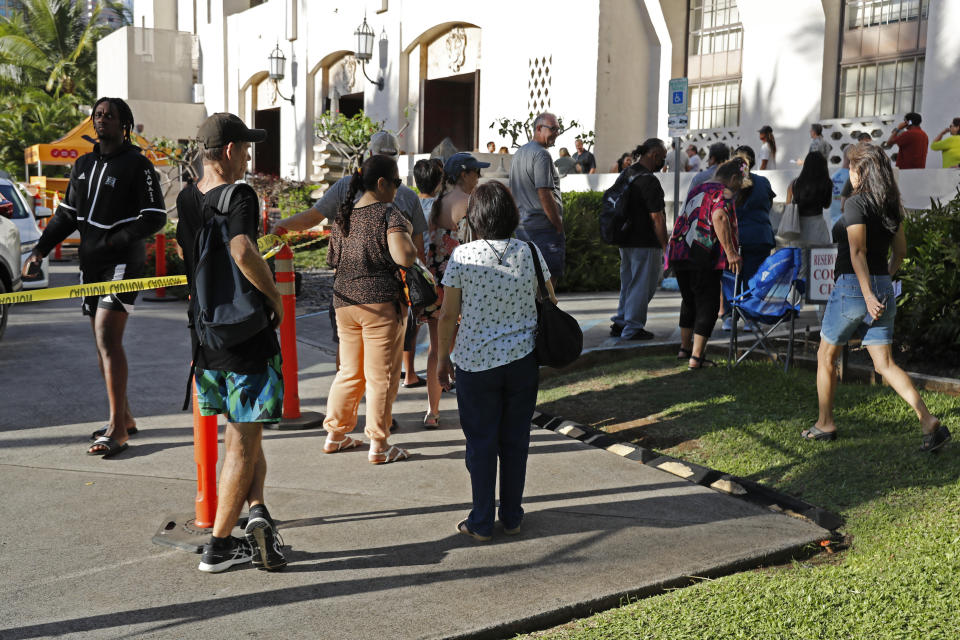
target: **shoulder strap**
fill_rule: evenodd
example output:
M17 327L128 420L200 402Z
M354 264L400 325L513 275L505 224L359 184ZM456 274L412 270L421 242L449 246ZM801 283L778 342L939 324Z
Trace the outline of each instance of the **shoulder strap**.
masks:
M218 200L218 203L216 209L222 215L226 215L229 210L229 205L232 195L238 186L235 182L227 186L222 192Z
M537 250L532 242L526 241L531 253L538 282L538 291L541 299L545 300L550 297L546 288L544 276L542 270L538 256Z

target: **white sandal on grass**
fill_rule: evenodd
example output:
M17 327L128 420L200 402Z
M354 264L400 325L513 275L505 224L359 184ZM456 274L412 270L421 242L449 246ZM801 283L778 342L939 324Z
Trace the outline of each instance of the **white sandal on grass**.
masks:
M368 456L368 460L371 464L380 465L408 459L410 454L405 450L396 446L390 446L389 449L382 451L369 451Z
M323 448L324 453L329 454L351 449L359 446L364 443L361 440L347 436L339 440L333 440L327 435Z

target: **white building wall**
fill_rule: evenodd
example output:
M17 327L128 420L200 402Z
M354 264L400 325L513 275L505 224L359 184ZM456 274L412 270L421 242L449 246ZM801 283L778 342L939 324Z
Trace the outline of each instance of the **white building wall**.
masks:
M322 73L307 77L324 60L357 47L353 34L365 16L378 36L367 74L374 78L384 76L384 91L361 79L355 90L363 90L366 113L396 131L408 124L403 110L412 105L409 124L400 145L409 152L419 151L420 44L443 35L441 25L466 24L480 28L479 146L492 139L497 145L510 144L488 126L495 118L525 119L528 113L529 59L551 57L550 109L567 121L577 119L585 129L598 131L597 151L601 171L623 151L656 134L665 137L666 83L676 47L684 48L685 41L672 42L660 0L557 0L551 4L489 0L486 3L450 3L449 0L273 0L249 10L249 0L212 0L209 21L206 0L135 0L134 14L137 25L156 26L172 19L181 31L196 31L202 62L199 80L204 84L206 113L227 110L241 114L249 123L255 93L262 109L271 97L267 85L242 91L245 83L259 81L267 69L267 55L278 42L287 59L286 78L278 86L283 95L295 94L296 104L278 100L282 126L281 173L306 179L313 141L314 99L320 92ZM758 148L757 128L771 123L778 139L778 167L785 168L805 154L809 144L808 126L833 107L822 105L823 68L836 64L836 51L824 51L826 20L821 0L737 0L744 28L740 140ZM960 115L960 83L954 81L960 67L960 0L930 0L923 104L924 127L933 137L950 118ZM99 78L103 93L126 95L125 75L111 72L112 65L122 65L120 43L104 39ZM604 53L617 53L601 32L601 8L625 17L610 33L630 58L635 58L635 73L623 70L622 60L609 62ZM296 3L298 28L293 42L286 39L287 10ZM574 132L559 138L556 145L573 149ZM939 166L939 153L929 155L929 167ZM624 25L636 26L635 38Z
M768 124L773 127L778 149L776 161L779 168L804 157L809 148L809 125L819 121L821 112L820 91L823 76L825 14L820 0L792 0L773 3L768 0L737 0L743 28L743 39L740 138L748 144L759 150L758 128Z
M921 127L927 132L931 140L956 117L960 117L960 82L957 77L960 72L960 0L931 0L928 20L922 103L919 111L923 118ZM941 152L929 151L926 167L931 168L942 168Z

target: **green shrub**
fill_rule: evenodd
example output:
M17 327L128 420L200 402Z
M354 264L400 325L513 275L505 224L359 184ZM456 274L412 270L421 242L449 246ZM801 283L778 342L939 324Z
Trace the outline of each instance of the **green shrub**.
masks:
M563 192L563 214L566 239L566 262L564 275L558 284L558 291L574 292L619 290L620 284L619 273L620 261L618 249L601 241L598 225L598 219L601 207L602 192L589 191L587 192Z
M907 256L897 276L902 282L903 290L897 309L895 332L898 340L919 356L941 361L956 363L960 357L960 235L960 189L957 196L945 205L931 201L931 209L908 214L904 224L908 247Z
M309 195L317 188L313 185L306 183L291 181L288 180L278 195L277 202L281 218L285 218L306 210L313 206L314 202Z

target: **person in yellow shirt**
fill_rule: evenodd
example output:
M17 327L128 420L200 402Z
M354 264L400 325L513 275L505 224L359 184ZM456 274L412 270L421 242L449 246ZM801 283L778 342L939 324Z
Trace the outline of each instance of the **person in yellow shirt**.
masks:
M960 166L960 117L953 119L950 125L938 134L931 144L931 149L935 151L943 151L942 164L943 168L947 168ZM949 131L950 137L942 140L943 136Z

